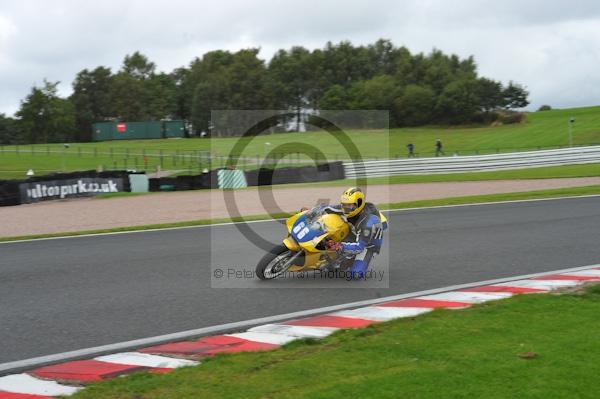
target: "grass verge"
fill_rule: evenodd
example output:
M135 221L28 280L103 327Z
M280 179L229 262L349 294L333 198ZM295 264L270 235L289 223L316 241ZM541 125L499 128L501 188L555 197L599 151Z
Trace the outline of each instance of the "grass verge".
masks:
M339 137L317 131L304 133L268 134L243 139L239 137L116 141L89 143L72 143L69 149L63 148L63 143L16 146L0 146L0 179L24 177L27 170L32 169L39 175L61 170L79 170L94 169L100 165L110 169L133 168L140 170L155 171L159 163L162 170L187 171L183 173L197 173L205 167L212 168L223 165L221 159L214 159L211 166L199 157L198 151L210 151L214 156L227 157L241 142L246 145L242 155L251 161L264 157L267 152L276 151L280 146L292 143L309 145L322 151L328 160L348 159L348 155L339 142ZM406 156L406 144L413 143L420 157L433 156L437 137L443 141L445 153L449 156L454 154L467 155L555 148L568 145L568 133L567 122L572 116L577 119L572 131L573 143L577 145L600 143L600 106L528 113L527 123L477 127L459 127L429 126L392 129L388 132L373 130L349 130L343 140L349 140L355 144L364 158Z
M201 365L175 371L169 375L138 374L127 378L93 385L76 395L76 399L143 398L340 398L352 397L369 398L532 398L597 398L600 391L600 352L596 349L600 334L600 286L596 285L577 293L522 295L505 300L491 302L463 310L439 310L414 318L400 319L358 330L345 330L319 341L294 342L272 352L223 355L204 360Z
M580 196L587 195L600 195L600 185L523 192L456 197L385 204L377 204L381 210L391 209L400 209L469 204L534 199ZM283 218L291 215L287 213L279 213L271 215L255 215L246 217L199 220L161 224L155 224L83 231L8 237L0 237L0 242L16 241L30 239L48 238L119 232L139 231L170 228L198 226L232 222L263 220Z

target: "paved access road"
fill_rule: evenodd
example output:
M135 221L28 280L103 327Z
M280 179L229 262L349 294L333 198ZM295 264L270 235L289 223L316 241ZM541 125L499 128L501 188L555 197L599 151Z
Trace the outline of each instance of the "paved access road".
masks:
M279 288L261 289L261 283L250 281L254 289L211 289L211 266L233 264L253 267L262 255L262 251L246 240L234 225L0 244L0 363L218 324L360 300L411 292L457 284L600 263L600 197L401 211L389 213L391 227L387 239L388 251L377 259L379 268L390 262L389 288L349 289L349 284L356 288L357 282L327 281L332 287L296 288L294 281L266 282ZM274 242L283 236L284 229L277 221L251 224L253 229Z

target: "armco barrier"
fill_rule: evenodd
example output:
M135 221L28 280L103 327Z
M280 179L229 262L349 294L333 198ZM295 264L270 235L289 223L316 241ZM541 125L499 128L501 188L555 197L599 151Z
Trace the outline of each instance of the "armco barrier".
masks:
M600 146L591 146L552 150L472 156L454 156L435 158L417 158L382 160L358 162L347 162L343 164L346 178L388 176L410 174L427 174L488 171L537 167L592 163L600 163Z

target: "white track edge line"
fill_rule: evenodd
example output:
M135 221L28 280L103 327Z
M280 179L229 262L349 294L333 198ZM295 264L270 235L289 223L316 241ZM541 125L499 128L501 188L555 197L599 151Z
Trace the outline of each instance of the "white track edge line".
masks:
M530 278L546 275L577 271L599 267L600 264L595 264L571 268L503 278L462 284L392 296L318 308L230 323L179 332L158 336L133 340L112 344L88 348L4 363L0 364L0 376L11 373L24 371L33 368L55 363L105 355L121 351L128 351L155 345L205 336L211 334L223 334L231 332L239 332L244 329L264 324L276 323L287 320L373 305L381 303L457 290Z
M271 222L285 220L285 218L279 218L275 219L265 219L235 222L225 222L221 223L174 227L169 227L149 229L112 232L83 234L79 235L69 235L54 237L50 237L18 240L0 241L0 244L9 244L62 239L86 238L91 237L116 235L178 230L200 228L225 226L229 225ZM423 210L475 206L508 204L512 203L535 202L571 199L576 199L600 197L600 194L590 194L592 195L570 196L533 199L483 202L463 204L445 205L423 207L386 209L380 210L384 213ZM497 193L500 194L513 194L511 193ZM134 228L137 226L129 226Z

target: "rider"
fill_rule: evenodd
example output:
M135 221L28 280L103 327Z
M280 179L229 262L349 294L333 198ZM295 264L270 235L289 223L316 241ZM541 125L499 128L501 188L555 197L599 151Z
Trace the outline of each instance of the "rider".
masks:
M383 243L383 231L387 229L387 221L382 221L379 210L372 203L366 202L365 194L359 188L353 187L348 189L342 194L339 206L328 206L324 208L325 211L333 213L343 214L352 227L352 233L347 237L353 237L354 241L337 242L330 240L326 244L329 249L335 250L353 260L352 265L349 270L353 277L364 278L370 262L374 253L379 253L381 247Z

